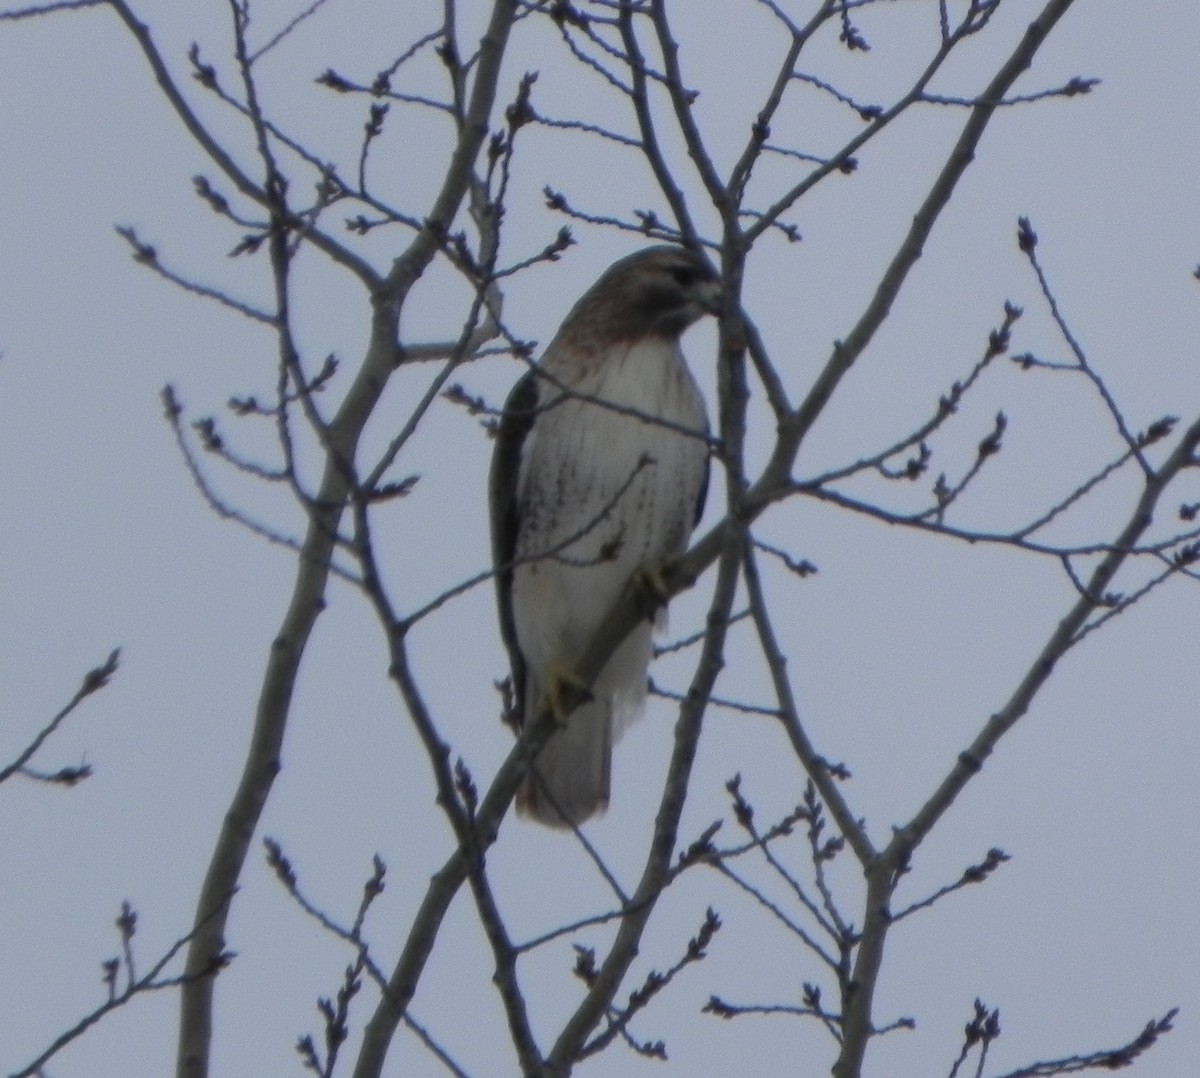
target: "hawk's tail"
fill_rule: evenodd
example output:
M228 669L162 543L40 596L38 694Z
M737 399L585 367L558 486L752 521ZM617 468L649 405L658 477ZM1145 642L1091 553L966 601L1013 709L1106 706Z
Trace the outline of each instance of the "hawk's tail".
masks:
M608 694L580 706L569 715L564 726L554 732L536 759L517 794L517 810L545 825L562 828L577 825L607 808L609 800L613 728L613 700Z

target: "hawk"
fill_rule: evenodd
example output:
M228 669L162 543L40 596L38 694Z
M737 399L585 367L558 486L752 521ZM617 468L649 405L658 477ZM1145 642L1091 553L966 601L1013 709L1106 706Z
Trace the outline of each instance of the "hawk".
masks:
M579 683L572 671L635 573L652 582L657 569L682 552L702 510L708 475L708 425L704 402L679 348L682 332L716 306L717 281L704 259L680 246L656 246L615 262L574 306L537 365L517 383L506 402L497 433L490 478L490 510L501 632L511 660L514 708L526 724L547 704L560 711L564 686ZM641 710L646 692L652 625L646 620L623 641L589 689L589 699L564 719L538 755L517 796L518 810L549 826L574 827L608 806L612 741Z

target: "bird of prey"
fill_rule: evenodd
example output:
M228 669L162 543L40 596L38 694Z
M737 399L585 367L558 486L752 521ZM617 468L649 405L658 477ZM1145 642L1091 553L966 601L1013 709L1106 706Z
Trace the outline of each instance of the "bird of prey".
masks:
M681 246L655 246L615 262L574 306L542 357L511 391L499 424L490 477L490 509L501 631L511 661L514 710L526 724L546 705L554 708L561 722L535 760L516 799L520 812L556 828L575 826L608 807L612 741L643 706L653 627L647 618L620 644L590 688L588 700L568 715L562 715L565 686L578 685L575 666L635 573L652 582L664 563L681 554L702 510L708 475L708 425L704 402L679 348L682 332L715 306L719 290L713 272L702 258Z

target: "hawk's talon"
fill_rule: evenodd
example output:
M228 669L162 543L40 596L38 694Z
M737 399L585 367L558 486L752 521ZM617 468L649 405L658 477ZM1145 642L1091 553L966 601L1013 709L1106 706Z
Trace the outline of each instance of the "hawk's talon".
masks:
M661 608L667 604L672 596L672 591L667 577L675 564L672 559L655 566L645 567L634 572L632 579L636 603L647 618L653 618Z
M588 702L594 698L588 685L566 663L553 663L547 672L546 685L537 702L537 713L542 713L548 710L552 713L557 724L561 726L566 724L571 710L580 703Z

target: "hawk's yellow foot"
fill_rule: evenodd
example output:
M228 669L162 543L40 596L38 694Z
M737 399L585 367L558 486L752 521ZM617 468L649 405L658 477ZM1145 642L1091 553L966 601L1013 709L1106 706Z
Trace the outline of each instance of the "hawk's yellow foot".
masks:
M545 672L545 686L537 702L537 714L549 709L559 725L566 725L571 711L579 703L591 701L593 697L589 687L574 671L569 665L561 662L554 662Z
M635 571L632 577L632 584L638 606L646 618L653 618L661 607L665 606L671 597L671 590L668 577L677 559L668 559L660 564Z

